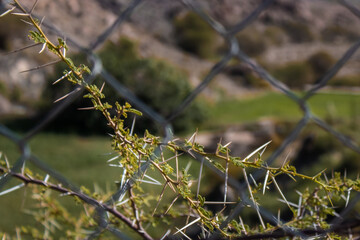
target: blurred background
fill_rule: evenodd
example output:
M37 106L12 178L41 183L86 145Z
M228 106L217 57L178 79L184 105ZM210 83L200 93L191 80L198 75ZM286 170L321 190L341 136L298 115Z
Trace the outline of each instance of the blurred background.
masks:
M96 49L105 69L140 99L165 118L170 116L228 50L228 44L221 35L197 14L191 11L179 1L154 0L141 3L125 22L108 37L105 43ZM258 63L274 77L285 84L299 96L316 84L360 37L360 19L336 1L322 0L277 0L254 21L236 34L241 50ZM224 144L230 142L231 155L244 157L265 142L272 141L265 153L264 159L278 148L293 130L304 114L296 103L273 87L245 63L233 58L180 116L171 121L176 136L187 138L197 131L196 140L208 150L214 152L219 142ZM9 55L5 54L32 43L26 36L31 27L14 16L9 15L0 19L0 122L12 130L21 134L25 133L37 124L56 105L55 100L71 91L73 85L63 82L53 87L52 83L63 75L64 65L59 64L33 71L21 72L56 60L48 51L38 55L41 46ZM88 107L92 104L86 99L79 97L29 142L33 152L52 167L77 184L93 188L95 183L104 188L112 184L110 176L119 177L119 171L106 165L111 150L106 123L99 113L92 111L79 111L78 108ZM60 30L64 39L69 38L84 47L88 47L116 18L132 2L127 0L79 0L45 1L39 0L35 13L39 16L46 16L45 21ZM360 52L354 55L327 84L308 101L312 113L355 142L360 143ZM301 172L312 175L326 168L329 175L334 171L346 172L347 176L356 178L360 168L360 154L346 147L333 135L310 122L276 160L275 164L282 164L286 157ZM251 13L263 1L221 0L200 0L199 4L207 14L227 28L231 28ZM146 128L155 134L161 134L161 129L148 116L136 119L136 132L142 135ZM13 163L20 155L17 146L0 135L0 149ZM9 214L16 218L11 209L18 208L22 200L15 197L21 192L0 199L11 207L0 210L0 215ZM77 64L87 62L86 56L68 40L69 54ZM124 101L115 90L106 85L104 90L109 102ZM0 230L7 230L15 224L5 219L0 219ZM106 172L89 181L89 177L98 171ZM104 81L99 76L94 82L100 87ZM52 30L45 29L56 41L57 36ZM1 0L1 12L5 11L5 2ZM212 185L216 186L220 180L212 178ZM32 1L23 1L28 7L32 7ZM232 175L237 178L241 173L233 171ZM360 7L359 1L352 2ZM207 188L209 195L213 189Z

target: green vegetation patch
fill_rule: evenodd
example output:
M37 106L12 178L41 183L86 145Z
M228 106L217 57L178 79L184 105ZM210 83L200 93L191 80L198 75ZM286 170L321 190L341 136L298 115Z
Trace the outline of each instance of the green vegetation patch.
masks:
M177 67L159 59L151 58L141 58L138 52L138 45L133 41L126 38L121 38L117 43L109 42L100 50L99 55L106 70L135 95L150 107L165 118L169 117L172 113L182 102L192 90L186 72ZM55 119L52 129L58 129L62 132L66 130L71 131L79 131L80 128L86 134L101 133L105 133L108 129L100 113L93 111L79 111L76 109L91 106L90 100L79 97L79 99L62 114L59 118ZM195 129L198 124L202 122L206 115L205 106L197 99L177 118L172 122L174 127L175 131L187 131ZM45 94L44 99L57 99L71 91L73 85L65 81L59 86L52 86L51 83L62 74L64 66L60 65L56 69L57 75L51 77L52 79ZM142 134L143 130L147 129L154 133L157 129L156 123L145 116L137 119L135 129ZM106 84L103 93L107 96L107 100L111 105L116 101L124 101L114 89ZM86 62L84 56L78 55L74 58L74 62ZM104 80L99 78L94 81L100 90ZM47 108L52 108L54 104L50 104ZM128 120L132 122L132 117Z
M283 24L283 28L289 37L292 42L298 43L311 42L315 40L315 36L313 32L311 30L308 24L300 22L290 21Z
M289 87L291 88L302 89L307 84L313 83L314 79L314 77L311 66L307 63L305 62L291 62L283 66L278 67L273 70L273 73L274 77L283 82Z
M360 87L360 75L344 75L346 76L342 76L336 77L334 78L329 81L329 85L337 87Z
M174 21L175 33L178 46L184 50L199 56L199 57L206 58L213 57L217 49L218 45L218 35L200 16L193 12L188 12L186 15L177 17Z
M107 166L106 161L115 155L108 155L112 151L109 142L109 137L89 137L85 138L74 135L40 134L33 138L30 142L31 151L40 159L53 169L59 172L77 186L83 185L93 190L95 185L99 186L103 189L107 188L116 189L113 180L118 178L121 174L121 169ZM34 208L34 202L30 200L31 193L31 189L24 188L0 197L0 206L7 206L0 209L0 216L7 216L0 218L0 231L3 230L10 232L14 232L14 226L27 225L33 224L34 220L33 217L23 212L27 209ZM10 164L14 164L20 155L17 147L13 143L0 135L0 142L1 150L8 158ZM77 212L81 211L75 205L73 199L61 198L69 209ZM1 190L5 190L20 183L20 181L13 180ZM32 164L27 162L26 166L31 168ZM50 177L50 181L55 181ZM42 229L41 225L38 229Z
M255 121L256 121L263 117L268 117L286 120L299 120L303 115L297 104L281 93L266 93L256 97L252 97L241 99L232 99L220 101L211 108L211 113L205 125L209 127L214 127L223 125ZM352 119L356 116L358 118L360 114L357 110L360 106L360 95L342 94L337 94L336 92L326 94L320 93L309 99L309 104L314 114L321 118L327 118L331 114L343 119Z
M248 55L252 57L255 57L260 55L265 52L268 46L268 44L262 33L261 33L254 28L246 28L246 29L238 33L236 36L239 42L240 48Z

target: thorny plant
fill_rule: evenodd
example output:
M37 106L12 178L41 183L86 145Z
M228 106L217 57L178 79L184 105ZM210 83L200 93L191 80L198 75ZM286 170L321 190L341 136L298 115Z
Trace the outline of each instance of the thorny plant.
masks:
M337 174L328 180L324 170L312 177L299 173L287 161L280 167L269 167L260 159L269 142L263 145L244 158L230 156L229 143L224 145L219 143L215 153L205 152L203 147L196 142L196 133L189 139L184 140L176 139L166 142L146 131L142 137L133 133L133 126L129 129L124 122L129 113L142 114L127 103L122 105L115 101L114 105L107 103L101 89L85 80L85 75L90 73L90 69L84 64L77 66L66 55L68 48L64 40L59 37L57 43L51 42L42 29L42 23L32 15L36 2L29 12L18 1L14 0L10 9L1 15L12 14L20 17L35 28L29 35L35 46L42 45L40 53L47 49L58 57L58 62L64 62L67 66L63 76L54 82L54 84L66 79L75 85L81 86L88 92L84 97L90 99L93 105L90 109L101 112L112 131L112 147L118 154L107 162L118 162L112 165L123 168L123 173L117 184L119 191L110 197L108 193L91 192L84 187L78 192L54 182L50 182L48 174L44 177L25 168L20 172L13 171L5 156L1 156L1 178L8 176L21 180L21 184L0 193L2 195L25 186L31 188L33 198L38 201L38 212L28 212L45 227L45 232L33 227L16 227L17 237L29 235L32 239L51 239L60 232L68 238L80 239L98 237L107 230L117 236L124 237L119 229L130 228L143 239L154 239L149 233L150 226L156 227L158 223L169 224L175 219L185 219L185 226L175 231L167 230L161 239L176 234L189 239L187 229L194 225L199 226L198 238L257 239L263 238L310 237L339 239L349 232L330 224L329 218L338 216L335 210L335 204L341 205L339 198L345 198L345 207L349 201L351 191L360 192L360 180L353 181ZM221 211L215 212L208 210L207 205L214 203L206 200L200 193L203 165L207 165L225 179L223 201L215 203L224 206ZM258 199L271 187L277 189L281 202L285 202L292 215L288 221L281 220L279 212L278 217L268 216L262 211ZM309 182L310 187L303 192L298 192L299 196L298 205L287 200L276 179L280 175L287 175L294 181L303 180ZM242 203L242 207L249 206L255 210L259 223L252 226L246 224L240 216L227 215L226 209L230 203ZM59 192L63 196L70 196L83 206L84 210L80 217L73 216L51 195L51 191ZM179 170L179 159L184 154L201 161L200 174L196 177L190 175L187 168ZM234 181L228 170L235 167L241 169L247 187L248 195ZM162 186L162 191L158 197L143 192L142 183L149 183ZM260 169L266 172L263 182L256 182L248 172L254 169ZM172 201L160 208L160 203L164 198L166 188L175 193ZM229 202L227 198L230 187L236 190L239 197L236 202ZM148 172L156 172L162 177L162 181L155 180ZM7 239L11 236L1 232L2 239ZM197 182L196 191L191 185ZM93 232L92 229L101 229ZM67 95L56 101L64 99Z

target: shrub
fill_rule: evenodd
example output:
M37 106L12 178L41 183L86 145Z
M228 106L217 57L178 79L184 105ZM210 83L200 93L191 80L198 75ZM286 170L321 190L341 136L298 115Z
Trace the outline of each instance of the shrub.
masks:
M256 29L252 28L246 28L246 29L238 33L236 36L239 42L240 48L248 55L252 57L254 57L258 56L264 52L265 52L267 48L267 44L264 37Z
M274 77L275 77L281 81L282 81L287 85L292 88L302 88L307 84L312 83L314 78L311 67L308 63L300 62L292 62L278 68L273 71Z
M174 23L176 39L178 46L184 50L191 53L203 58L208 58L214 56L218 46L218 36L214 30L200 17L195 13L189 12L184 16L175 18Z
M146 59L140 59L137 54L135 45L130 43L129 40L121 39L118 45L111 44L107 46L101 51L100 55L103 59L103 63L109 72L130 89L138 97L152 107L163 116L167 117L174 111L191 91L191 89L185 72L163 61L152 58ZM205 115L204 106L195 101L186 111L173 122L174 128L179 131L185 131L198 124L204 119ZM151 129L149 124L145 127ZM118 56L127 56L125 58Z
M289 21L282 25L285 31L289 37L292 42L299 43L310 42L316 39L315 38L315 37L309 26L304 23L296 22Z
M9 96L8 95L8 89L5 83L0 79L0 94L5 97Z
M12 89L9 97L11 101L16 102L21 102L22 94L22 89L19 87L21 86L15 85Z
M339 25L330 25L328 26L322 30L321 35L321 39L325 42L330 42L330 43L338 41L338 40L343 41L353 41L357 40L360 36L358 33L352 30Z
M324 75L335 63L336 61L330 54L325 51L319 51L308 58L307 62L311 67L315 76L316 79L318 79Z
M263 35L265 36L265 40L270 44L272 44L278 46L283 44L286 40L286 34L283 29L277 26L268 26L265 30Z
M175 109L191 91L185 72L159 60L151 58L147 59L142 59L138 56L136 44L129 39L123 38L116 43L109 42L99 53L105 67L115 78L128 88L139 98L146 103L156 111L165 117L169 116ZM79 125L83 126L83 133L103 133L108 127L103 123L102 116L93 111L77 111L76 109L88 106L91 103L86 99L79 98L72 106L68 108L64 114L53 123L51 129L56 130L57 126L61 126L61 131L68 130L68 131L77 130ZM205 116L205 106L196 101L180 116L173 123L174 129L178 131L186 131L201 123ZM49 90L45 91L46 95L44 98L56 99L68 93L74 87L69 83L63 83L60 92L58 86L55 86L57 90L52 86L49 86ZM138 130L148 129L153 131L157 130L152 121L143 116L141 119L137 119L136 124ZM108 102L114 102L121 97L112 88L105 86L103 93L108 96ZM61 76L64 65L58 65L56 69L57 77L51 76L52 82L59 76ZM75 62L84 62L85 58L83 55L78 55L73 58ZM100 79L95 81L100 89Z
M334 78L329 81L329 85L333 86L350 87L359 87L360 77L360 75L344 75L346 76L342 76L336 77Z
M267 88L269 87L269 83L263 79L257 76L252 70L241 64L236 64L238 65L232 65L226 68L225 73L231 77L235 82L244 87L255 88Z

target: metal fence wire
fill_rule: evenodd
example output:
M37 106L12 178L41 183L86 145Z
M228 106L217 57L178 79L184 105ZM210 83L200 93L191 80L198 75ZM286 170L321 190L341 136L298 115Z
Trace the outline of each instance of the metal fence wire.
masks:
M117 93L150 118L163 129L163 141L167 142L173 138L171 124L197 97L233 59L237 59L246 64L257 73L260 77L299 106L303 113L302 117L278 148L265 161L270 166L284 151L288 146L298 138L301 131L311 122L328 132L345 146L360 154L359 145L321 119L314 115L308 101L322 89L349 60L353 56L360 46L360 39L350 47L325 75L302 96L298 95L287 86L274 77L259 64L244 53L235 35L245 29L273 4L276 0L264 0L245 18L241 20L231 28L227 28L206 13L196 0L186 0L178 1L194 12L209 24L227 43L229 47L227 52L222 56L221 60L214 64L203 80L181 103L167 119L142 101L111 75L102 64L102 59L97 56L94 51L101 46L117 28L121 27L122 23L145 1L139 0L133 0L127 6L125 10L120 13L111 25L107 27L104 32L95 38L89 46L85 47L67 35L66 40L71 46L86 54L92 61L92 72L86 81L90 82L100 75ZM58 172L50 167L31 152L29 141L40 132L50 122L54 119L76 99L80 96L82 91L81 87L76 87L67 98L55 106L46 116L24 135L20 136L12 130L0 124L0 133L17 145L21 154L11 169L12 172L21 172L24 165L29 162L58 181L64 187L68 188L77 193L82 194L79 188L70 182ZM98 218L96 218L99 229L89 236L89 240L105 229L120 238L129 239L124 233L117 229L108 225L106 212L107 210L88 199L87 203L98 209ZM223 226L239 216L244 204L249 204L254 208L246 192L246 184L230 178L229 183L245 200L232 208L228 218L224 221ZM340 224L349 212L353 209L360 199L359 193L338 216L332 220L332 227L336 229L336 224ZM360 10L348 0L340 0L339 3L360 18ZM41 25L60 37L64 35L62 31L45 20ZM125 191L133 185L131 178L126 185L113 194L112 198L107 203L111 203L112 199L116 199ZM307 234L300 230L284 227L284 232L289 232L294 236L306 238ZM0 190L4 191L7 187L12 175L1 176L0 183ZM271 222L275 222L276 217L265 209L259 208L260 214ZM255 180L264 176L264 172L258 171L253 176ZM147 168L150 163L146 163L139 169L139 174ZM205 162L202 156L194 155L201 162ZM210 170L218 171L210 165L205 163ZM211 238L216 239L217 233L216 231ZM157 149L156 154L160 154L161 149ZM217 173L223 177L226 176L221 173Z

